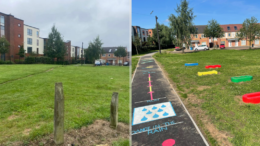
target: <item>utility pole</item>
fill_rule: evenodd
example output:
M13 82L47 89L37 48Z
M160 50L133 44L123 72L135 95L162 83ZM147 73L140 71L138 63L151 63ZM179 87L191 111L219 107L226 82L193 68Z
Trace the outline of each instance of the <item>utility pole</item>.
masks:
M83 56L83 43L82 41L82 45L81 56L81 66L83 64L83 60L82 62Z
M155 15L156 20L156 24L157 34L158 39L159 51L161 55L160 42L159 37L158 26L157 21L158 17L156 16Z

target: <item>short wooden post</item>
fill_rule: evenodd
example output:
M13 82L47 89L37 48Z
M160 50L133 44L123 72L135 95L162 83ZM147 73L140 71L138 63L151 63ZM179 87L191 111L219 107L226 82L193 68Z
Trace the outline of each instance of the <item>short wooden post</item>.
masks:
M117 92L113 92L112 98L111 100L111 104L110 109L111 107L110 114L110 127L111 127L116 129L117 128L118 120L118 94Z
M62 83L55 83L55 99L54 116L54 140L55 144L63 144L64 142L64 101L63 88Z

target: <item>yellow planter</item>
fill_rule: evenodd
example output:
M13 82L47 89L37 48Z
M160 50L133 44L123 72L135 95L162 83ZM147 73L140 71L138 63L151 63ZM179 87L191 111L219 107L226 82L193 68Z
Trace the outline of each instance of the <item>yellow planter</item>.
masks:
M219 73L215 70L212 71L202 72L198 72L198 76L206 75L217 74Z

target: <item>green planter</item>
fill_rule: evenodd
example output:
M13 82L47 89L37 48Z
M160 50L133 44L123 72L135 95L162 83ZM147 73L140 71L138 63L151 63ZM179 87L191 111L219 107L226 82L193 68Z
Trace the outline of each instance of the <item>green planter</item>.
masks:
M244 75L246 76L241 76L231 77L231 81L236 83L241 82L249 81L253 79L253 77L249 75Z

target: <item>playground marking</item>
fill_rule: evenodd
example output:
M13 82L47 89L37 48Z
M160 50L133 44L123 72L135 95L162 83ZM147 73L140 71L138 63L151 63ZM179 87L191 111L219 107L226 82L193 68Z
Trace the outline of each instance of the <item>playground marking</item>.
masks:
M143 70L143 74L147 74L145 73L149 74L154 73L156 72L144 71Z
M162 146L173 146L175 144L175 140L173 139L169 139L165 140L162 144Z
M149 66L145 68L153 68L153 65Z
M152 93L154 93L154 91L152 91L152 87L151 83L152 81L150 79L150 73L148 77L149 79L148 83L149 81L149 86L148 87L150 88L150 92L147 93L150 93L151 99L152 101L153 99Z
M145 106L140 107L136 108L134 108L133 117L132 125L135 125L152 121L157 120L174 116L176 116L176 114L171 103L172 102L165 102L161 103Z
M159 101L159 99L163 99L167 97L161 97L163 98L158 98L151 100L147 100L136 102L135 103L147 102L154 101Z
M155 132L156 129L160 129L160 131L156 130L159 132L162 132L163 130L167 130L167 127L170 126L171 126L183 123L184 122L180 122L174 123L174 121L172 121L170 125L169 122L166 122L164 126L156 125L155 125L153 129L150 129L150 126L144 128L136 131L131 131L134 132L130 135L134 135L139 134L145 132L147 132L148 136L150 134L148 133L154 134ZM166 124L167 123L169 124ZM153 132L154 130L154 133Z

